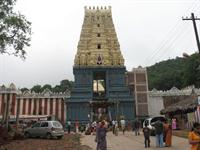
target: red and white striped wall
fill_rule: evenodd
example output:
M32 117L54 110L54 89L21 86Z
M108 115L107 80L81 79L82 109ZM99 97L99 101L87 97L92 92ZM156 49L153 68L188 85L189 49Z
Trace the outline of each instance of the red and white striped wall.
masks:
M0 118L3 118L6 110L6 106L9 98L9 104L10 108L9 111L9 115L11 115L16 116L17 112L17 104L19 101L19 115L24 115L28 116L28 115L32 116L37 115L52 115L56 117L61 123L65 124L66 118L66 114L65 97L69 97L69 93L53 93L49 90L47 89L42 93L31 93L30 91L26 91L23 93L19 94L20 92L16 89L14 84L11 84L10 87L6 88L5 86L0 86Z
M16 99L16 95L18 94L14 93L0 93L0 116L2 116L6 110L6 106L9 98L9 103L10 109L9 114L11 115L15 115L16 113L17 106L16 103L17 105Z
M20 115L54 115L57 119L63 123L65 123L66 117L66 109L64 101L64 98L54 98L46 97L42 98L32 97L31 98L27 97L26 98L22 97L18 97L17 99L20 104L19 103L20 109Z

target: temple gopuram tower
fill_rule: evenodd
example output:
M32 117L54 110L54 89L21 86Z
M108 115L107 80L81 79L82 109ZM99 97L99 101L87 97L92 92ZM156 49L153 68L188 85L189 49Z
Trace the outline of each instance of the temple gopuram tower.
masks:
M133 95L130 91L126 85L126 81L125 77L126 69L124 65L124 59L121 53L119 44L112 18L111 7L85 7L85 14L80 37L77 48L77 52L75 56L73 70L74 77L75 81L71 93L71 97L66 101L67 111L67 120L78 121L84 123L91 121L104 119L109 120L120 118L122 116L127 120L133 120L135 117L135 105Z

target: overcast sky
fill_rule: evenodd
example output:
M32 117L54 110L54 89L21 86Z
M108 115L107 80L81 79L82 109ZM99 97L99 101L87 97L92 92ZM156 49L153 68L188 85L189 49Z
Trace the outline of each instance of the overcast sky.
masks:
M200 0L71 0L18 0L15 8L27 17L27 19L32 22L32 31L33 33L30 47L27 47L27 57L25 61L15 57L6 55L0 55L0 85L4 84L7 86L12 82L16 84L17 87L27 87L29 88L37 84L43 85L47 83L53 86L57 84L64 79L74 80L73 73L73 67L74 57L77 50L77 45L79 40L84 14L84 6L112 6L112 14L115 27L123 56L124 56L126 69L130 71L133 67L144 66L149 66L163 60L175 58L177 56L181 57L183 52L191 54L197 51L197 49L192 21L182 21L182 16L186 17L186 16L190 17L192 11L196 16L200 17ZM200 31L200 21L197 21L197 26Z

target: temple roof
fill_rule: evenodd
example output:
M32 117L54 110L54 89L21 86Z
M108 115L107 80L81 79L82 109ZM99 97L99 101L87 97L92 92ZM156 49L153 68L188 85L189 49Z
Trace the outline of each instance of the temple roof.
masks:
M108 7L85 7L85 14L80 37L77 48L77 52L75 56L74 62L74 66L124 66L124 60L120 50L120 46L118 40L115 30L112 18L111 8L110 6Z
M188 97L176 103L171 105L166 108L161 110L161 112L160 110L161 114L174 113L182 113L180 112L184 113L184 112L186 113L195 111L196 107L197 109L198 104L198 100L197 96L190 96L192 97Z

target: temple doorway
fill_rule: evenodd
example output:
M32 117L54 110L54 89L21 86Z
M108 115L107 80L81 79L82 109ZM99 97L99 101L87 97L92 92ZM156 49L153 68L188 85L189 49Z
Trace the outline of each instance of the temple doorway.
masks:
M98 100L103 99L106 97L106 74L105 72L97 71L99 72L94 72L93 75L93 99L100 99Z
M112 106L113 108L114 104L113 102L101 101L102 102L98 101L91 101L90 103L91 111L91 115L92 119L90 120L94 121L98 121L102 120L111 121L112 119L111 113L110 110Z

